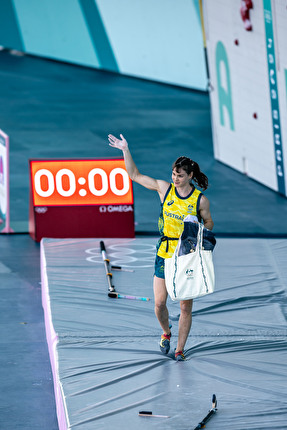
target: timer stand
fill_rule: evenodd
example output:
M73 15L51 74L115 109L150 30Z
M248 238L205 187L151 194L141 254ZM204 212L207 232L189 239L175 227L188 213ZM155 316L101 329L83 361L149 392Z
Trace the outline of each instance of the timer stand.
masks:
M32 238L38 242L44 237L53 238L89 238L93 237L106 238L131 238L135 237L134 224L134 209L132 183L126 171L123 159L95 159L93 160L30 160L30 197L29 220L29 232Z

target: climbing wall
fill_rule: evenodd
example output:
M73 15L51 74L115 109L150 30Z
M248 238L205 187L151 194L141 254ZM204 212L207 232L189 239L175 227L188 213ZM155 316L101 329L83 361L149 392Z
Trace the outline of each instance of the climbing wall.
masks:
M286 106L287 84L287 0L243 0L239 1L221 0L204 0L203 8L209 71L214 149L216 159L232 167L276 191L286 196L286 174L283 167L287 165L287 111Z

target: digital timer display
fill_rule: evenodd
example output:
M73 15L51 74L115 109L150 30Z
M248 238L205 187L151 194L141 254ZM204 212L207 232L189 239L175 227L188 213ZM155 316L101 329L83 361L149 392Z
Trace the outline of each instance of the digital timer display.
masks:
M133 204L133 199L132 182L125 168L125 164L123 159L96 159L92 160L30 160L31 187L34 206L97 205L112 205Z

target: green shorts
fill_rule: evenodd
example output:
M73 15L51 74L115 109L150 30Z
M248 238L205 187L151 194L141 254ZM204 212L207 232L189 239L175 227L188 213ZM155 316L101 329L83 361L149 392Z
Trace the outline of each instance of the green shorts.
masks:
M158 277L159 278L165 279L164 267L165 265L165 259L157 255L156 254L155 263L155 270L154 275Z

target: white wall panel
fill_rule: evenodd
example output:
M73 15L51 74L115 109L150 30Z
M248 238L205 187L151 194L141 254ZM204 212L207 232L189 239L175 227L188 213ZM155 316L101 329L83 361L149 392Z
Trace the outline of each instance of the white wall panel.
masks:
M264 0L253 1L253 8L250 12L252 31L246 31L240 13L240 7L241 3L228 0L204 0L204 18L207 42L211 87L210 96L211 100L215 158L223 162L278 192L277 165L275 155L271 102L269 83L269 72L267 58L264 6ZM281 119L282 137L286 143L286 86L285 75L286 59L284 68L282 57L287 57L287 1L277 0L272 3L273 30L276 22L274 36L277 78ZM220 45L225 53L225 58L217 52ZM227 92L227 108L222 95L223 91ZM220 116L221 108L224 113L224 122ZM233 126L231 126L229 116L233 115ZM286 159L287 147L285 146L284 156L286 166ZM229 76L229 88L226 72ZM276 8L273 7L276 2Z

